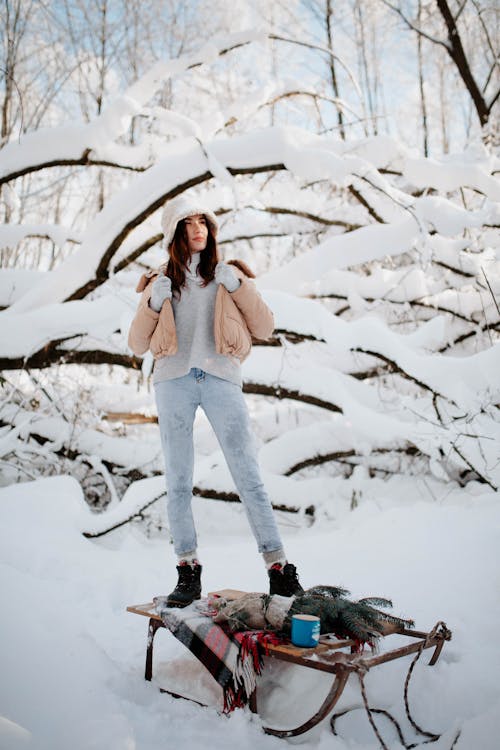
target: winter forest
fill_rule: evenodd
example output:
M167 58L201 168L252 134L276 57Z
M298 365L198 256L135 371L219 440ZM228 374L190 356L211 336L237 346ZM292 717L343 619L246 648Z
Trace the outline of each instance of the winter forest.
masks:
M357 597L382 594L424 631L443 619L454 634L436 667L417 666L410 699L420 722L436 734L434 749L482 750L497 747L500 702L498 638L500 569L500 193L498 148L500 15L496 2L466 0L1 0L0 187L0 576L3 597L0 635L0 749L144 750L162 747L202 748L217 736L217 747L268 750L293 743L320 750L381 747L362 710L350 712L332 735L328 722L292 742L263 734L260 719L243 708L226 718L217 711L219 696L203 668L165 632L158 642L157 677L151 684L142 679L147 621L124 612L127 605L150 601L172 587L175 562L165 510L165 477L152 382L153 355L135 356L127 346L128 331L139 301L135 288L142 272L158 268L167 257L159 217L165 202L184 193L199 196L217 216L222 257L242 260L255 272L258 291L275 314L275 331L269 341L256 340L243 368L243 387L258 445L263 480L304 585L343 585ZM194 506L208 589L265 590L266 580L230 472L206 416L198 409L195 425ZM284 665L263 672L266 719L282 726L328 684ZM366 678L370 701L406 722L401 688L409 663L397 663ZM157 686L178 679L210 709L161 694ZM388 749L404 747L390 722L376 719ZM344 707L361 705L353 686ZM407 742L423 742L407 722Z

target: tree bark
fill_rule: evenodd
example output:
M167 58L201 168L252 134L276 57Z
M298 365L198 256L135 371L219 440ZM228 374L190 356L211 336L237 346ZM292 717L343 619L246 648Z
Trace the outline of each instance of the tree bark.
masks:
M437 5L446 25L448 33L448 44L446 47L448 53L455 64L464 83L472 99L482 127L487 124L490 114L490 110L471 71L456 24L455 19L446 0L436 0Z
M339 88L335 66L335 59L333 55L333 35L331 23L332 17L332 4L331 0L326 0L326 7L325 18L328 47L332 54L329 58L329 69L332 88L336 98L340 98ZM339 134L342 140L345 140L346 135L345 132L342 109L337 104L337 118L339 129Z
M417 48L418 70L419 86L422 118L423 138L423 149L425 157L428 157L429 153L429 139L427 117L427 111L424 87L423 58L422 53L422 37L419 33L417 36ZM420 27L421 15L421 0L418 1L418 22Z

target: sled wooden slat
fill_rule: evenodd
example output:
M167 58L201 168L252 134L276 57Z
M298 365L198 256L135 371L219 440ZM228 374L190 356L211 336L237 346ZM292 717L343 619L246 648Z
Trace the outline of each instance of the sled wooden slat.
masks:
M346 647L352 647L355 641L349 640L322 640L316 648L304 648L295 646L292 644L267 645L267 655L272 656L275 658L316 669L331 672L331 663L328 659L330 652ZM127 606L127 611L137 614L149 617L159 623L157 627L165 627L159 615L157 614L153 603ZM323 661L323 657L327 657L327 661Z
M435 649L428 665L435 664L441 652L445 640L450 640L451 634L447 629L432 634L422 631L401 629L392 631L380 639L384 641L394 634L412 639L411 643L380 653L368 655L353 653L354 640L336 640L331 635L321 636L319 645L313 648L299 648L292 644L266 645L266 656L308 668L332 674L333 680L330 691L315 714L306 722L292 729L276 729L269 727L262 727L266 733L282 738L300 735L314 727L331 712L340 698L351 673L362 670L363 672L387 662L407 656L429 648ZM152 674L154 637L158 629L166 627L155 609L154 602L127 606L128 612L148 617L149 621L146 655L145 680L151 680ZM250 698L249 705L252 712L258 713L257 698L257 689ZM230 596L237 598L245 592L226 590ZM176 697L191 699L181 695L170 693ZM350 652L340 650L348 648Z
M159 616L156 612L154 603L151 603L139 605L131 605L126 608L129 612L149 617L154 619L161 620Z

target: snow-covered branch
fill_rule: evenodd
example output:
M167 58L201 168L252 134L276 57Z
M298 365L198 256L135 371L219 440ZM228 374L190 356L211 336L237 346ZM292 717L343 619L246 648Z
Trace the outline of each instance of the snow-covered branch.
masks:
M116 140L126 132L133 117L138 115L166 80L179 75L192 68L215 61L218 57L251 42L264 40L262 33L253 31L238 32L208 41L194 54L183 55L176 59L159 62L120 96L101 114L89 123L69 123L60 127L39 129L5 145L0 151L0 185L26 174L53 166L106 165L142 171L152 165L152 155L150 145L133 147L117 144Z
M260 453L274 507L305 514L311 505L327 507L336 494L332 473L350 475L358 468L376 475L408 470L436 476L443 482L479 481L496 490L500 484L496 446L500 372L498 254L493 230L500 222L498 160L481 145L460 154L421 159L395 138L380 135L349 141L287 125L243 131L260 107L305 94L319 100L310 83L276 82L222 106L210 116L192 116L156 105L154 98L168 78L217 59L228 49L260 37L250 34L223 39L193 55L156 66L88 125L76 123L30 134L0 150L0 165L5 179L53 164L115 164L135 171L127 176L99 171L99 196L73 219L63 202L49 213L55 224L37 222L37 212L27 205L28 224L6 224L0 232L0 246L45 249L44 243L30 243L31 237L46 237L70 254L47 273L0 269L1 368L18 372L39 395L47 370L34 382L29 368L46 368L51 364L112 364L126 382L149 383L153 356L134 357L126 346L127 332L139 299L133 290L140 271L155 265L164 252L157 213L166 201L192 188L217 212L220 222L219 242L225 257L239 257L257 270L256 286L275 314L276 330L271 340L257 343L243 367L243 388L257 411L269 409L270 429ZM145 491L131 490L119 503L115 477L143 477L160 470L158 441L109 437L99 429L79 430L59 415L50 423L21 409L8 395L3 406L2 447L25 456L23 447L82 463L101 474L114 502L87 532L97 536L143 515L164 493L162 477L154 477ZM237 496L221 453L209 449L197 469L193 492L198 496L235 503ZM126 146L124 134L137 125L139 131L161 132L135 146ZM139 386L142 401L129 409L148 413L152 392ZM13 220L16 209L8 189L3 192L6 214ZM290 415L285 429L275 417L278 412ZM87 220L84 231L74 232L69 225ZM116 428L149 432L147 427ZM342 107L340 96L328 101Z
M328 239L311 254L297 261L310 267L305 278L315 276L319 269L315 259L333 243L337 246L335 256L345 257L344 266L365 262L376 257L403 253L412 248L421 235L422 227L434 228L444 235L455 234L467 227L480 226L487 212L469 212L442 198L430 196L411 198L394 189L366 157L347 153L338 155L331 141L317 137L295 128L269 128L224 140L215 140L201 148L197 139L187 138L169 145L166 156L156 165L134 179L126 189L109 200L82 238L82 246L43 281L12 306L12 312L19 312L58 301L80 299L108 278L112 259L129 233L157 210L165 201L192 186L211 178L215 161L234 174L249 174L285 168L300 177L310 179L324 177L337 184L348 185L354 178L354 173L369 175L385 192L393 195L398 206L403 200L411 209L410 215L389 225L367 226L342 236Z
M18 224L8 223L0 226L0 248L14 246L24 239L31 237L49 239L61 248L67 241L78 245L81 241L81 237L70 228L52 224Z

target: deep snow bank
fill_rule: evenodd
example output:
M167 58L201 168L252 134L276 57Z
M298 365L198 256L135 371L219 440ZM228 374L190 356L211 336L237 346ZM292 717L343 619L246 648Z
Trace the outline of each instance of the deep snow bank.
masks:
M145 539L138 528L126 528L95 542L87 540L80 533L90 519L78 484L70 477L55 477L0 489L0 576L3 608L0 637L0 749L58 750L146 750L163 747L205 748L212 740L220 748L283 748L285 743L261 733L260 722L245 709L226 719L216 712L160 694L156 684L143 682L146 621L125 613L126 604L143 602L160 593L167 593L174 581L174 555L166 539ZM309 527L291 526L289 516L279 516L290 559L298 564L303 584L331 583L345 585L356 596L378 594L392 597L397 613L414 617L419 628L429 629L437 619L444 619L455 634L434 669L419 664L412 680L410 700L416 719L427 729L446 733L433 748L448 748L458 727L462 729L458 750L494 749L499 730L500 689L497 680L500 658L496 644L500 613L498 552L500 540L500 508L497 496L473 487L466 492L445 487L435 500L423 501L414 481L408 481L404 495L399 492L364 500L355 511ZM204 591L225 586L264 591L266 577L240 507L199 500L195 502L204 568ZM284 727L304 718L328 687L328 676L310 674L299 668L281 664L266 668L261 689L264 718ZM204 672L166 632L158 635L156 680L172 679L174 670L193 684L193 690L216 704L219 697ZM327 723L293 742L312 748L377 748L377 744L361 711L338 722L343 739L331 736ZM371 704L386 708L403 719L402 684L410 661L402 661L376 669L366 677ZM360 702L355 684L347 690L339 709ZM380 728L393 748L400 747L387 724Z

